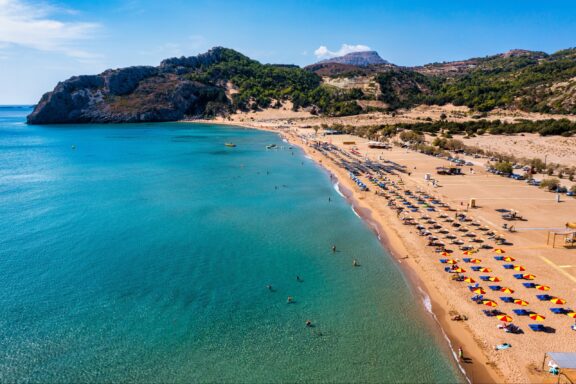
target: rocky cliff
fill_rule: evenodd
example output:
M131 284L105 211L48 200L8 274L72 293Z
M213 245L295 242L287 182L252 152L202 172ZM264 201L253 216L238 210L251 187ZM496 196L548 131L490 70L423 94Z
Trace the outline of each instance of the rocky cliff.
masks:
M109 123L156 121L171 121L181 119L185 116L203 114L209 102L227 103L223 88L190 80L185 75L201 65L217 61L221 50L217 48L205 54L189 58L176 58L163 61L159 67L148 67L142 66L108 70L98 75L84 76L76 76L60 83L50 92L44 94L32 113L27 118L28 124L46 124L89 123L94 122Z

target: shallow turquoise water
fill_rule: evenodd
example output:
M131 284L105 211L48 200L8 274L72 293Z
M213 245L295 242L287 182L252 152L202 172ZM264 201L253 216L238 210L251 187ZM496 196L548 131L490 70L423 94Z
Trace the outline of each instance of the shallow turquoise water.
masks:
M438 336L430 330L417 296L412 293L399 270L379 244L375 236L334 190L327 175L297 150L265 151L265 144L283 144L274 134L220 126L177 124L100 125L44 127L23 125L27 110L0 109L0 347L0 382L453 382L461 380ZM334 256L329 246L336 243L341 250ZM235 149L223 147L228 140L239 145ZM311 319L316 327L305 328L305 320ZM354 257L362 264L358 269L351 266ZM296 300L292 305L285 302L289 294Z

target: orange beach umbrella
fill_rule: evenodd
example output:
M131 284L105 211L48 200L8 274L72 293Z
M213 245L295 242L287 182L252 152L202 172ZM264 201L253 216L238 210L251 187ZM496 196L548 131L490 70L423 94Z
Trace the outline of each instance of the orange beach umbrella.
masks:
M496 248L495 250L494 248L494 252L498 254L504 254L506 253L505 250L504 250L500 248Z
M510 288L506 287L503 287L499 290L502 292L512 294L510 293L514 293L514 290Z
M543 291L549 291L550 289L550 287L549 286L541 285L538 284L534 287L537 289Z
M519 299L515 299L514 302L516 304L522 306L527 306L529 303L523 300Z
M516 260L515 258L508 256L506 257L504 257L503 261L510 262L512 262Z
M445 257L450 256L450 253L446 252L442 252L441 255L441 256Z
M512 317L504 314L503 315L499 315L498 314L497 319L504 322L512 322Z
M474 278L469 277L467 277L463 280L466 282L470 283L472 284L477 282L473 279Z
M475 289L471 292L478 294L486 294L486 291L480 287Z
M519 265L515 265L513 268L514 270L519 271L525 271L525 268L524 267Z
M493 307L497 307L498 305L497 303L492 300L482 300L482 302L481 303L488 306Z
M532 320L539 321L544 321L545 319L545 317L536 313L530 313L529 316Z
M536 276L532 274L523 274L522 277L523 279L528 280L534 280Z
M464 250L463 255L472 255L475 253L471 251L465 251Z
M489 277L488 280L492 282L500 282L501 280L500 278L496 277Z
M480 259L474 258L470 260L470 263L472 263L476 264L481 263L482 260Z
M490 268L482 267L484 268L480 268L479 271L480 272L488 273L492 271Z
M568 316L572 318L576 318L576 312L568 312L567 315Z
M555 304L565 304L566 302L566 300L556 297L554 297L550 299L550 303L551 302Z
M453 270L453 271L457 273L465 273L466 271L466 270L460 267L457 268Z

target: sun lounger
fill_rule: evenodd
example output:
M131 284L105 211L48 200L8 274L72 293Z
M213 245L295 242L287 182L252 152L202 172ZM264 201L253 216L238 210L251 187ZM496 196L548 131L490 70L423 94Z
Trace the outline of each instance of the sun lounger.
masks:
M500 301L501 300L506 303L512 303L514 302L514 298L510 297L500 297Z
M505 326L505 332L508 333L519 334L524 332L519 328L519 327L514 324L510 323L506 328Z
M514 265L512 264L506 264L502 266L506 269L513 269L514 267Z
M514 274L513 277L517 279L523 279L523 274Z
M534 283L523 283L523 285L527 288L535 288L536 284Z
M552 297L552 296L545 294L541 295L536 295L537 298L541 301L548 301L553 298Z
M571 309L563 308L550 308L550 311L555 314L565 314L571 312Z
M498 285L493 285L488 287L490 288L490 289L494 291L500 291L502 287Z
M498 315L502 313L498 310L482 310L483 313L488 317L493 317Z
M544 331L545 328L544 325L540 324L529 324L529 326L532 330L536 332L540 332Z
M531 312L527 310L523 309L514 309L513 312L518 316L528 316Z

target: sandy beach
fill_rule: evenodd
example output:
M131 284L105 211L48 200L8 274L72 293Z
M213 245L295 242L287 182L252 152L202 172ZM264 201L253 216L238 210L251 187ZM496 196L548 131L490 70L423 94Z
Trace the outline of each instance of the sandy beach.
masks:
M558 246L554 248L546 244L549 231L562 230L566 222L576 221L576 199L564 196L559 204L555 195L520 182L487 173L481 166L466 167L463 176L436 176L435 167L448 165L447 161L397 147L387 150L369 148L367 139L346 135L323 136L320 130L317 135L308 127L286 127L279 123L271 124L267 121L252 123L243 120L222 123L275 131L290 142L303 148L311 158L335 176L357 211L378 231L383 242L416 286L422 289L431 299L433 313L449 340L453 351L463 348L465 360L460 362L471 382L555 382L557 378L540 369L545 352L568 352L576 349L572 328L573 319L563 314L553 314L549 309L558 307L571 308L576 300L576 265L572 265L573 250ZM316 143L325 143L349 154L354 150L353 158L359 162L369 159L376 162L391 162L405 167L406 173L388 177L386 182L395 185L401 194L406 190L431 196L451 207L444 215L449 217L459 213L465 214L471 222L506 239L506 245L497 245L471 224L465 224L466 232L474 232L487 244L504 249L505 255L517 259L511 264L537 276L533 281L520 280L513 277L519 271L504 269L504 262L495 259L498 255L489 249L482 249L468 257L481 259L480 267L488 268L486 273L471 271L474 265L463 261L467 256L455 245L446 245L453 252L449 257L458 261L458 265L467 271L463 275L474 278L486 292L484 296L496 302L500 311L512 317L512 322L522 330L522 334L507 333L498 327L502 322L482 312L492 308L472 302L468 283L455 281L444 270L446 265L439 262L441 257L413 225L404 225L402 218L409 216L418 221L425 214L467 242L466 234L458 232L443 222L439 216L444 211L397 214L389 205L389 200L363 175L358 177L370 187L370 191L362 191L332 153L316 149ZM532 331L528 325L536 323L527 316L517 316L513 310L522 309L545 316L543 323L549 329L549 333ZM501 213L502 209L518 211L525 221L514 222L515 232L510 233L502 229ZM566 305L558 305L535 298L539 293L566 299ZM503 302L500 298L506 296L527 301L525 306ZM531 282L551 287L549 291L542 292L524 285ZM511 294L490 290L488 286L497 284L511 289ZM479 279L484 275L499 277L500 282L484 282ZM495 350L495 346L508 342L512 347L506 350ZM467 210L467 203L473 198L476 202L477 208ZM436 188L426 179L428 173L436 180ZM452 321L455 315L465 316L466 321Z

